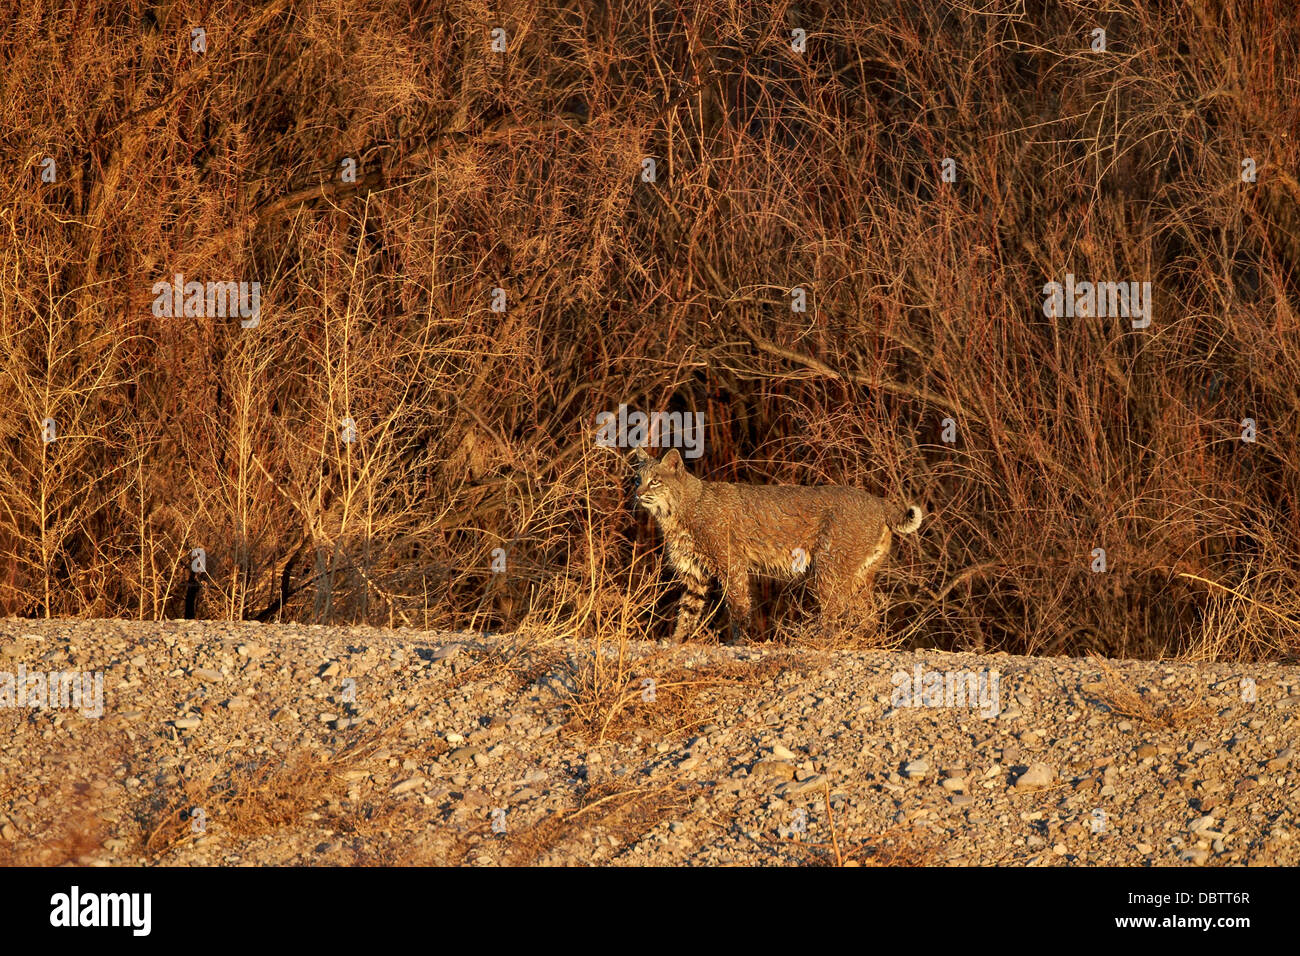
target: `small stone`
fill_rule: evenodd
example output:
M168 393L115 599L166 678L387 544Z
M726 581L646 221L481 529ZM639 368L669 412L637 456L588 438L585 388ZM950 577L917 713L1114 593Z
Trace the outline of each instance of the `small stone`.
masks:
M331 678L336 676L340 670L340 666L338 661L331 661L322 667L319 673L320 678Z
M947 778L942 781L942 787L951 792L963 792L967 789L965 782L962 778L956 777Z
M190 717L178 719L174 721L174 726L179 729L193 729L198 727L201 722L201 718L197 717Z
M772 754L774 758L778 760L793 761L797 759L795 754L787 748L780 744L776 744L772 749Z
M821 788L827 779L822 775L815 775L802 781L792 781L781 785L776 792L779 796L786 797L797 796Z
M474 761L474 756L480 752L478 748L467 746L462 746L451 751L448 755L448 759L457 763L469 763Z
M793 780L797 774L795 768L792 764L778 760L763 760L755 764L751 769L751 776L758 778L775 778L785 781Z
M1152 854L1154 847L1150 844L1140 842L1135 844L1135 849L1140 853L1144 855Z
M1015 780L1014 787L1021 790L1038 789L1049 786L1054 782L1056 775L1054 770L1048 765L1041 763L1034 763L1022 774Z
M1136 750L1136 756L1140 759L1154 758L1157 754L1157 749L1155 745L1149 743L1145 743L1138 746Z
M192 671L192 675L206 681L214 682L223 680L224 676L220 671L209 668L196 668Z
M390 792L391 795L400 795L414 790L426 783L423 777L415 776L399 783L392 788Z
M902 767L902 774L907 777L913 779L925 776L928 772L930 768L928 762L924 759L917 759L909 762Z
M1267 770L1275 771L1285 769L1291 762L1294 756L1294 748L1288 747L1279 752L1277 756L1267 762L1266 767Z

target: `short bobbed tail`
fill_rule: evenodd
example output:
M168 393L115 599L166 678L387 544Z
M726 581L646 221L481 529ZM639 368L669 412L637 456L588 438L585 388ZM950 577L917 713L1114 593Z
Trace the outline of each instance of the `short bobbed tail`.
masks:
M915 504L909 504L906 509L896 508L890 518L889 525L892 530L901 534L911 534L919 529L924 518L924 514L921 508Z

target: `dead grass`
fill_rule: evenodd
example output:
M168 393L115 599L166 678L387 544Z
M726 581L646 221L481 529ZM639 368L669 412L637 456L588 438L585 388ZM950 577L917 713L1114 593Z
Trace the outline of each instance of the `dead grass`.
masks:
M84 858L95 856L102 852L102 845L108 834L108 827L96 810L87 806L84 796L71 792L56 794L52 801L60 809L52 818L52 831L48 837L37 842L24 839L20 842L0 842L0 867L13 867L82 865Z
M787 670L790 662L782 656L766 657L758 662L700 660L688 667L679 661L687 651L677 648L657 651L635 662L625 662L616 676L602 677L596 662L584 667L576 674L568 705L572 716L566 728L591 742L626 741L638 735L647 740L682 739L732 712L744 693Z
M1095 655L1089 658L1101 671L1104 677L1103 685L1093 687L1092 691L1109 712L1117 717L1139 721L1148 726L1179 730L1194 726L1202 728L1210 726L1217 713L1204 699L1196 696L1194 692L1183 690L1175 697L1157 688L1135 687L1124 680L1106 660Z
M603 841L616 853L633 845L658 824L686 812L692 801L708 791L698 785L674 780L637 787L620 780L607 780L593 784L580 798L577 807L552 813L534 825L511 830L504 860L506 865L518 866L535 865L551 852L567 846L573 850L576 859L582 860L595 839Z
M828 836L820 841L809 840L800 835L784 836L775 847L778 851L797 851L795 855L808 865L840 867L910 867L935 865L937 861L937 844L932 834L915 824L899 825L869 837L846 834L842 837L838 832L828 785L822 788L823 808Z
M1152 657L1216 653L1246 660L1295 653L1300 612L1300 277L1298 31L1291 1L1071 5L953 12L942 6L693 2L479 6L317 1L204 7L96 1L63 8L17 6L0 34L8 91L0 107L0 153L20 159L0 191L0 501L0 614L244 618L506 630L524 626L592 639L606 629L659 637L673 626L653 533L628 507L625 469L591 440L597 413L617 409L701 411L708 419L701 475L726 480L847 483L920 499L933 519L898 549L881 582L894 610L886 632L942 649ZM1145 332L1117 319L1047 319L1040 289L1068 272L1088 281L1152 281L1156 314ZM155 317L153 284L181 273L188 280L262 282L261 325L213 316ZM1254 603L1206 644L1206 581ZM486 38L500 20L512 38L508 54L493 53ZM206 54L189 49L189 27L202 21L210 34ZM1091 24L1108 29L1108 52L1089 50ZM788 34L796 20L811 42L795 53ZM1093 549L1106 549L1108 571L1091 573ZM793 288L807 290L807 311L791 311ZM940 180L943 159L956 160L957 182ZM1240 440L1245 417L1259 425L1255 443ZM1256 162L1256 182L1241 181L1243 157ZM655 182L641 179L643 158L657 160Z

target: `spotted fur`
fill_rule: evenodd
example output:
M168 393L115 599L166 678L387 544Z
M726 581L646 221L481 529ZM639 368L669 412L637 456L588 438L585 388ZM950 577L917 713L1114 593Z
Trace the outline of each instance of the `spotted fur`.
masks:
M856 488L840 486L787 486L740 484L700 480L688 473L676 448L657 461L638 448L632 457L638 470L637 501L654 517L664 537L667 557L685 589L680 603L674 639L680 641L695 631L702 615L710 581L719 581L731 616L732 640L742 640L752 628L751 578L756 575L789 581L808 574L826 620L838 618L868 597L877 568L889 554L893 534L911 534L921 526L924 512L916 505L900 506Z

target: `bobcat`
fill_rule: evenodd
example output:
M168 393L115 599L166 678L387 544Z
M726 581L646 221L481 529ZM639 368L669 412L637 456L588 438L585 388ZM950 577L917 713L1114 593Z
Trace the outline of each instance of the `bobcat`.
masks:
M826 623L830 623L851 609L857 598L867 597L877 567L889 552L893 532L910 535L920 527L924 512L914 503L904 508L856 488L840 486L787 486L739 484L701 480L686 472L681 456L675 448L656 461L638 446L632 456L639 473L636 499L656 520L665 538L668 559L685 586L673 639L678 642L691 633L699 622L710 578L720 581L731 616L731 640L742 643L752 627L751 574L791 581L808 571Z

